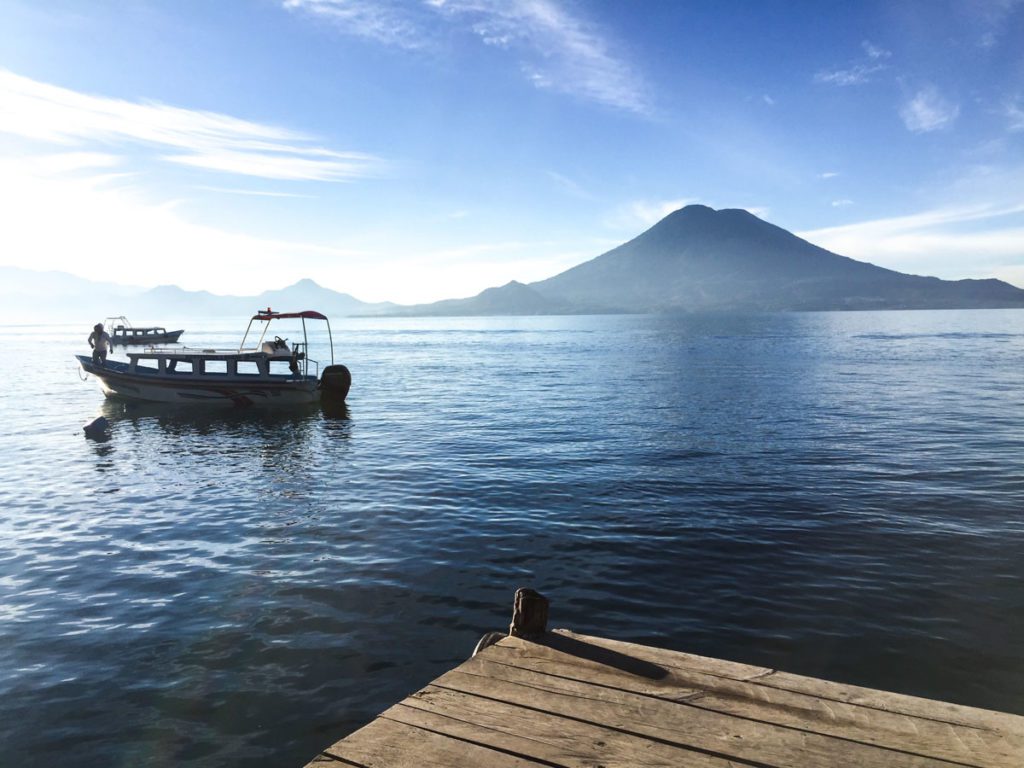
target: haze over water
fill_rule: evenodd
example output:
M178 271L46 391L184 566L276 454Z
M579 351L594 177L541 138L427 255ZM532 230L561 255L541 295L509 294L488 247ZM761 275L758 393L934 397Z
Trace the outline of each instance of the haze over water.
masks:
M347 412L188 411L116 406L78 377L71 353L84 351L89 326L7 326L0 369L8 391L0 406L6 444L0 457L0 744L13 767L73 758L75 765L302 765L318 751L468 656L482 633L507 627L514 588L531 585L551 597L554 626L977 706L1024 713L1024 572L1024 311L778 314L740 317L583 317L345 320L334 325L338 359L354 372ZM185 325L190 346L237 342L239 328L221 322ZM80 425L102 412L114 423L108 443L86 441Z

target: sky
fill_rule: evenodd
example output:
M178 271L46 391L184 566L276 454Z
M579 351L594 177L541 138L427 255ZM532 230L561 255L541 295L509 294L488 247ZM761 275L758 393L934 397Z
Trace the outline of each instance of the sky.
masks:
M250 295L308 278L366 301L425 302L473 295L490 286L544 279L626 242L678 207L693 203L749 211L832 251L900 271L952 279L997 277L1024 288L1024 0L945 0L858 2L635 0L162 0L0 0L0 265L67 272L90 279L144 287L167 284L222 294Z

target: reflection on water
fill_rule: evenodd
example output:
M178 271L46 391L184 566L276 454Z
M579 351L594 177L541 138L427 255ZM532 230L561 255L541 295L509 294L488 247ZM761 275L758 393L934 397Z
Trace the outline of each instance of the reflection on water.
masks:
M240 429L259 428L273 429L285 428L289 425L309 424L319 415L320 409L317 404L303 404L285 408L208 408L192 405L132 402L115 399L104 399L100 406L100 412L112 422L132 422L136 427L152 420L162 427L173 425L184 430L194 429L203 434L226 431L230 433Z
M84 765L301 765L324 746L468 656L482 633L506 626L513 589L532 585L552 597L552 622L578 630L981 706L1020 712L1024 682L1024 582L1018 560L1024 540L1024 312L815 314L724 317L496 318L350 321L336 334L339 356L357 381L346 406L287 410L199 410L105 402L93 382L81 383L70 355L85 339L77 328L19 327L0 366L10 396L0 402L8 448L0 453L0 736L11 766L65 759ZM83 440L81 425L101 414L112 422L108 442ZM194 343L213 347L235 330L210 326Z

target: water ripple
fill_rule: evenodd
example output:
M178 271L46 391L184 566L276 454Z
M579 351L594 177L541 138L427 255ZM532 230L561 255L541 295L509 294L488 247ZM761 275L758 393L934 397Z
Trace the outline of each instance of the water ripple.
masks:
M9 448L0 454L0 629L0 739L13 766L67 758L83 765L301 765L320 749L467 656L481 633L506 626L513 588L532 584L551 596L556 626L1019 713L1024 685L1024 579L1019 566L1024 510L1024 312L811 314L739 317L498 318L347 321L338 353L356 374L348 407L338 412L195 412L103 403L92 383L82 384L69 357L85 336L78 327L23 326L7 336L16 348L0 362L10 395L0 404ZM100 413L113 422L108 443L86 441L79 426ZM231 339L228 327L210 324L203 345Z

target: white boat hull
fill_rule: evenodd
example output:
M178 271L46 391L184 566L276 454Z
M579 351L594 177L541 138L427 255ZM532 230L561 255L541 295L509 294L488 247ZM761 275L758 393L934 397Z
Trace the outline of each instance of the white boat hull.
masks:
M83 356L77 356L83 369L97 378L106 397L142 402L183 404L204 404L234 406L266 405L273 406L299 405L319 402L320 391L316 377L264 377L251 381L233 377L212 375L194 376L183 374L135 373L128 371L128 364L112 361L102 366Z

